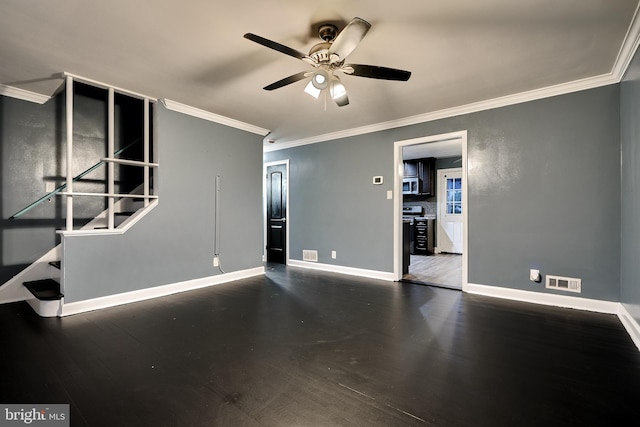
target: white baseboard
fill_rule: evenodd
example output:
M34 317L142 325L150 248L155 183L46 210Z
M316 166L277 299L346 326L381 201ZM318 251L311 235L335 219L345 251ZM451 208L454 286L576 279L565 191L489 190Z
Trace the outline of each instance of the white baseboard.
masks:
M627 310L625 306L621 302L619 309L618 316L633 341L640 351L640 326L636 320L631 315Z
M394 277L393 273L364 269L327 264L295 260L288 260L286 265L297 267L324 271L357 276L383 280L390 281L394 281Z
M611 314L618 314L619 303L615 302L605 301L569 296L529 291L493 286L468 283L465 289L466 292L476 294L531 303L590 311Z
M202 278L144 289L118 294L86 300L64 304L60 316L62 317L81 313L150 299L207 287L264 274L265 270L263 266L250 269Z
M465 288L465 292L481 295L518 301L537 304L575 309L617 315L636 346L640 351L640 326L636 320L631 316L622 303L616 302L598 300L576 297L520 290L501 287L476 284L469 283Z

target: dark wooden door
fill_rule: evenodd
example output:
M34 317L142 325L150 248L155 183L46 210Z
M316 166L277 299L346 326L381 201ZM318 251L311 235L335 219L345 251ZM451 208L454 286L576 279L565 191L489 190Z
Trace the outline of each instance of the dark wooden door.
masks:
M287 168L286 164L267 166L267 182L266 186L267 194L267 240L266 244L267 250L267 261L286 264L286 236L287 182Z

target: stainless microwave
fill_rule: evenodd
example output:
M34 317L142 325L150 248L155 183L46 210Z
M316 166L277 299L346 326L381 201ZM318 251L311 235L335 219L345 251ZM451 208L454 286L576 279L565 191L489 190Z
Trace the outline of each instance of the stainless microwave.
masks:
M410 177L406 178L403 178L402 191L403 195L412 194L416 195L419 194L420 188L420 179L416 177Z

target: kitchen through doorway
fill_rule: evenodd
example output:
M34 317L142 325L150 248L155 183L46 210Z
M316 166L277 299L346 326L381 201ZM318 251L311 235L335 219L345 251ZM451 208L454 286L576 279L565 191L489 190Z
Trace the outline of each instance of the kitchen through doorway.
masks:
M397 279L414 283L433 285L456 289L464 289L467 282L467 255L465 250L467 241L466 182L466 131L396 142L397 194L396 208L402 214L396 214L396 261L400 271L395 272Z

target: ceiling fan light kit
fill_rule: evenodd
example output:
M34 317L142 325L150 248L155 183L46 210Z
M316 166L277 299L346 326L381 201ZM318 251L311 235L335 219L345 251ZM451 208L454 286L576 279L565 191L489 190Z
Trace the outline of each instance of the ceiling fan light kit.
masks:
M244 37L264 46L301 60L317 69L311 72L300 72L282 79L263 88L270 91L293 83L308 77L312 77L303 91L317 99L323 91L328 90L329 94L339 107L349 104L346 89L344 85L335 73L339 71L347 75L386 80L407 81L411 75L409 71L379 66L356 64L345 64L345 59L357 46L371 28L371 24L358 17L351 20L339 33L336 26L332 24L319 25L318 34L323 41L313 46L307 55L297 50L251 33L246 33Z
M315 98L318 99L319 96L321 92L321 90L316 88L314 84L312 79L311 81L309 81L304 90L305 92L306 93Z
M328 86L329 77L329 73L325 70L320 68L315 72L313 74L311 80L313 84L317 89L322 90L326 89Z

